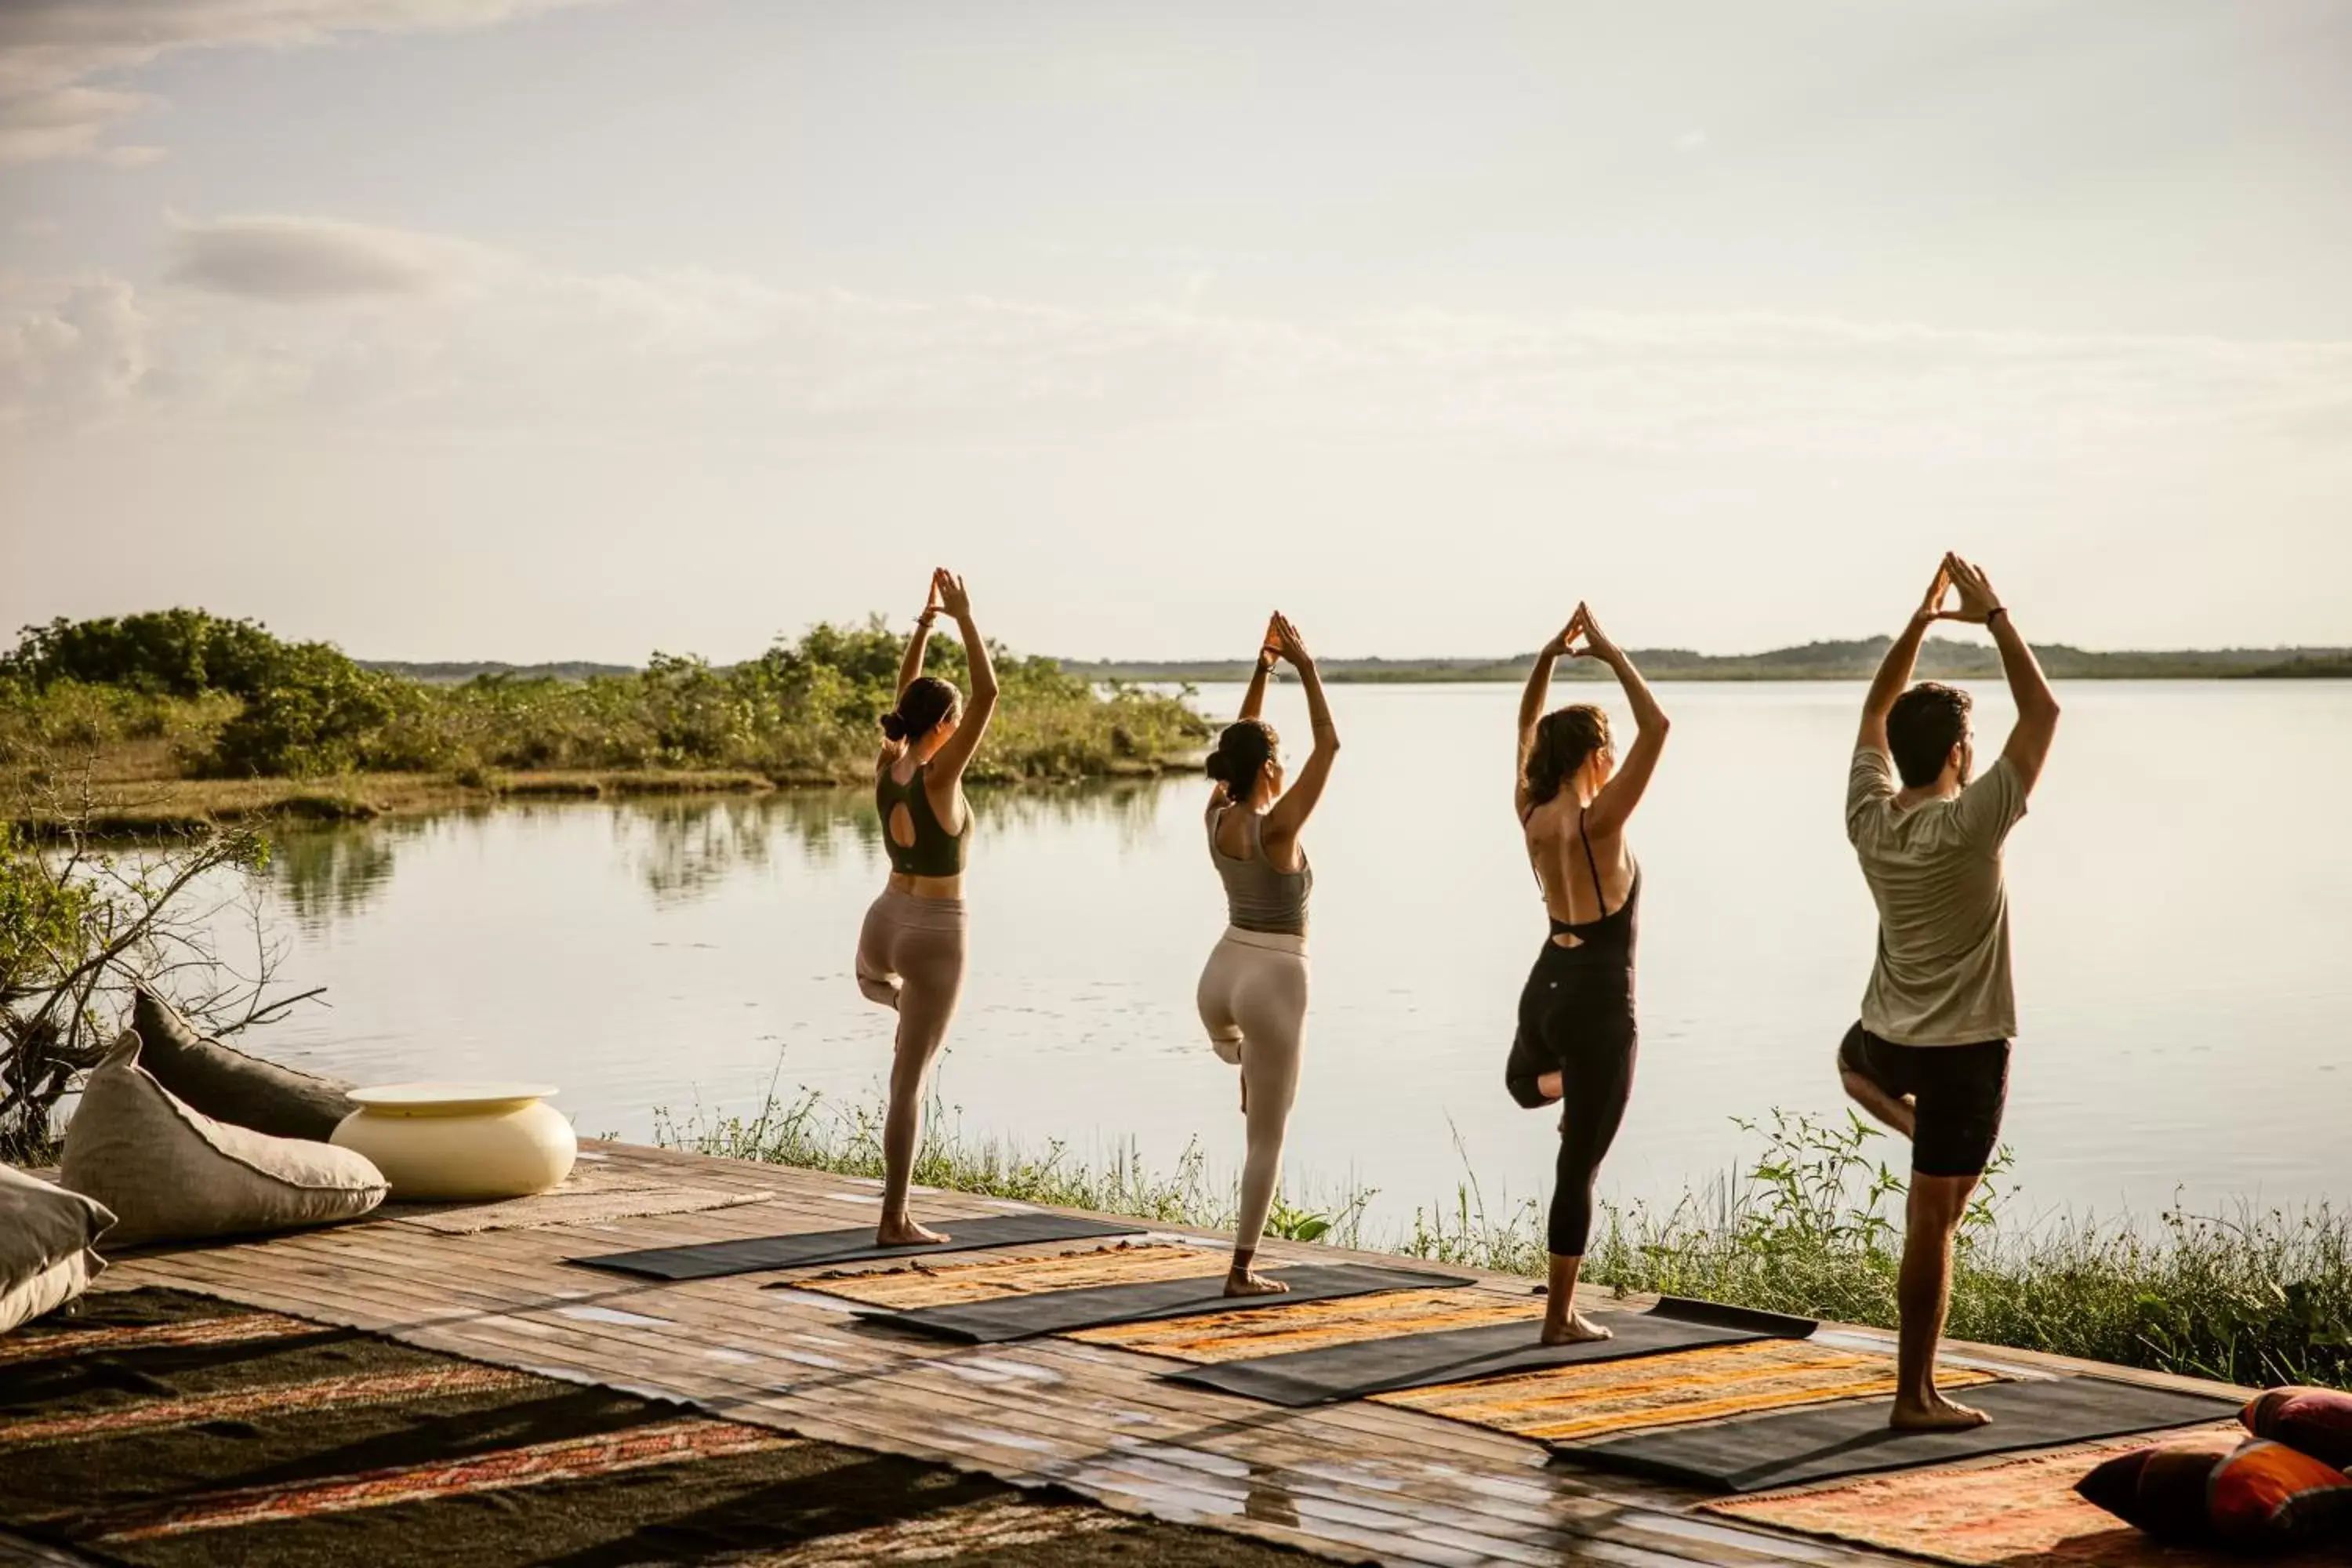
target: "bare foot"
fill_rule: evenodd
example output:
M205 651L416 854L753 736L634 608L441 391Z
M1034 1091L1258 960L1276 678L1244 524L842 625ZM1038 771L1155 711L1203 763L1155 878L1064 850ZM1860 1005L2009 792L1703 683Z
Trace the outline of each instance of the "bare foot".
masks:
M1841 1075L1843 1088L1848 1095L1878 1121L1908 1139L1916 1135L1916 1102L1909 1096L1898 1097L1892 1095L1872 1079L1850 1069L1843 1069Z
M1989 1424L1992 1418L1981 1411L1948 1399L1937 1393L1925 1405L1898 1399L1888 1423L1892 1429L1908 1431L1942 1431L1965 1430Z
M855 975L861 993L873 1002L888 1007L895 1011L898 1009L903 988L903 983L896 976L869 974L861 967L855 968Z
M1239 1298L1286 1293L1291 1289L1287 1283L1266 1278L1248 1269L1236 1269L1227 1276L1223 1293L1225 1298Z
M1613 1338L1613 1331L1591 1321L1580 1312L1571 1310L1564 1322L1546 1321L1541 1331L1540 1342L1546 1346L1600 1342Z
M886 1247L936 1244L948 1242L952 1238L947 1235L933 1231L908 1217L897 1220L884 1220L877 1229L877 1245Z

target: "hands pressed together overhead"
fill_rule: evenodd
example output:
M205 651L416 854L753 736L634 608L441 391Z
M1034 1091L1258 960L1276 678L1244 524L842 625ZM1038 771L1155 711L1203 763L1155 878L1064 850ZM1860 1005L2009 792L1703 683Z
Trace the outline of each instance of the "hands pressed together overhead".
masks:
M1945 620L1984 625L1994 612L2003 608L1983 569L1954 553L1946 553L1914 619L1922 623ZM1958 606L1947 607L1946 600L1957 594Z
M1269 672L1276 662L1286 661L1296 668L1303 668L1311 659L1297 628L1288 618L1277 611L1271 615L1256 658L1257 669Z
M1548 656L1593 658L1613 665L1620 657L1620 650L1602 629L1586 604L1580 601L1567 625L1544 649Z

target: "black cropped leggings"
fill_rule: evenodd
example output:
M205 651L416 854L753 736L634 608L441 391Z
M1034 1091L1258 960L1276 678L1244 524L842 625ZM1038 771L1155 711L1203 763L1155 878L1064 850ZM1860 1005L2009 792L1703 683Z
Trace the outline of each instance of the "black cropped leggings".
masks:
M1547 943L1522 994L1519 1025L1507 1070L1507 1086L1520 1105L1533 1107L1547 1103L1534 1082L1542 1072L1558 1070L1562 1078L1560 1139L1548 1225L1548 1250L1557 1256L1581 1257L1589 1246L1598 1170L1617 1135L1629 1103L1637 1054L1631 972L1619 965L1592 963L1579 951Z

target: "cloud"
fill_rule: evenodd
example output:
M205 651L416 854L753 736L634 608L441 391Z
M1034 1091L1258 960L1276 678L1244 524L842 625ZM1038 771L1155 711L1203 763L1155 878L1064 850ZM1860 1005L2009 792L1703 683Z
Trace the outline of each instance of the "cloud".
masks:
M65 159L95 159L118 166L137 166L164 155L161 147L109 143L110 134L161 100L102 82L173 53L208 47L296 48L348 36L477 28L589 0L7 0L0 5L0 164Z
M100 157L107 153L100 141L109 130L155 104L157 100L144 94L70 85L12 95L0 92L0 165L57 159Z
M110 335L75 279L25 297L0 325L16 359L52 367L63 352L56 323L77 319L81 356L119 342L115 374L17 371L10 384L20 417L85 417L100 394L150 419L226 419L273 429L317 427L666 440L1090 440L1152 428L1235 437L1628 453L1648 461L1758 451L1832 465L1853 454L1952 456L1997 466L2026 449L2115 456L2125 464L2257 440L2315 450L2352 431L2352 343L2050 335L1751 314L1484 316L1416 310L1307 322L1213 312L1202 299L1078 311L986 298L908 300L795 289L709 272L599 273L563 270L457 238L300 216L262 215L178 222L164 284L134 296L118 283L121 326Z
M492 254L462 242L410 232L303 217L254 216L176 224L169 279L190 288L256 300L299 302L425 294L454 286L492 259Z
M70 284L50 300L0 315L0 424L12 424L37 416L51 421L68 421L116 408L133 395L149 369L148 322L129 284L104 279Z

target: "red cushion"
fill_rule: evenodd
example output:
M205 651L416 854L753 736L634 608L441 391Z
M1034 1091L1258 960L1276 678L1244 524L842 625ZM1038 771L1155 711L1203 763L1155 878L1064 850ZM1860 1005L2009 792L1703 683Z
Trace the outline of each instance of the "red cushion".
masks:
M2251 1401L2241 1414L2241 1420L2256 1436L2273 1439L2341 1469L2352 1469L2352 1393L2313 1387L2283 1387L2272 1389Z
M2142 1448L2120 1455L2097 1467L2075 1485L2078 1494L2163 1541L2214 1543L2248 1551L2281 1551L2325 1539L2352 1523L2352 1480L2335 1468L2278 1443L2253 1438L2227 1453L2186 1447Z

